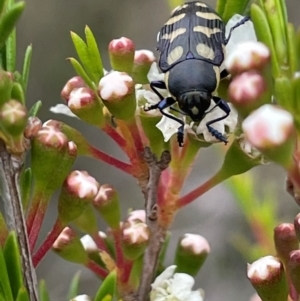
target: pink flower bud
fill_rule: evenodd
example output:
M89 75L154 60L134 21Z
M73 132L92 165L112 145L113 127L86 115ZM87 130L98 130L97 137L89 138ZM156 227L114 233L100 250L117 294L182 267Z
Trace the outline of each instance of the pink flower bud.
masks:
M205 253L206 254L210 253L210 247L208 242L203 236L195 234L191 234L187 233L188 234L184 234L184 236L180 243L181 247L185 249L186 251L190 251L193 254L201 254Z
M289 254L288 269L291 279L292 282L299 296L300 292L300 250L296 250L294 251L293 251Z
M242 124L243 130L248 141L255 147L259 149L272 148L284 144L292 134L294 129L293 120L292 115L288 112L274 105L264 105L247 117Z
M231 101L234 105L234 106L238 108L249 107L252 109L257 108L261 103L259 99L266 90L267 86L265 81L263 77L257 72L253 71L248 71L250 72L245 72L235 77L230 84L228 93Z
M85 264L88 260L87 254L86 254L85 250L84 250L79 238L75 231L68 227L66 227L61 233L53 244L52 249L59 255L64 259L74 263Z
M46 147L49 147L59 149L66 147L68 143L68 139L65 134L64 134L60 131L52 127L45 127L43 126L38 132L36 137L36 141L37 140Z
M133 79L127 74L123 72L113 71L102 78L99 83L99 93L105 105L108 109L112 115L119 119L126 119L131 118L134 114L136 109L135 90L135 85Z
M128 221L140 220L141 222L145 223L146 219L146 214L145 210L135 210L130 212L128 217L127 220Z
M88 106L92 104L97 100L94 93L91 89L86 87L81 87L83 88L79 88L73 89L69 96L68 105L68 106L72 111L72 112L80 109L86 106Z
M131 72L132 70L133 65L134 57L135 46L132 40L128 39L129 38L121 37L123 38L112 40L110 43L108 48L109 52L110 62L113 70L120 71Z
M147 84L148 80L147 76L153 62L155 62L155 58L154 53L148 50L137 50L136 52L135 50L134 61L133 72L134 78L136 83Z
M288 287L284 271L283 265L278 258L271 256L267 256L257 260L253 263L248 265L247 271L247 275L251 283L262 300L267 300L278 301L287 300L288 292Z
M23 132L25 129L27 121L27 110L25 106L18 101L12 99L4 103L0 109L0 121L2 128L4 128L8 135L10 135L14 137L18 136L23 135Z
M42 128L42 124L41 120L37 117L29 117L27 121L27 124L24 132L24 136L29 139L31 139L35 137L40 129Z
M68 80L68 81L63 88L61 92L61 95L64 100L68 101L71 93L74 89L78 88L87 87L87 86L83 80L80 76L76 76Z
M228 56L225 61L225 66L228 71L232 74L236 74L251 70L259 70L263 68L268 62L270 57L270 51L265 45L260 42L243 42L245 43L238 44L232 52Z
M87 199L92 200L97 194L100 186L96 179L89 175L88 172L84 171L78 171L78 170L70 173L66 180L64 184L64 187L69 190L69 192L78 197L82 199Z
M275 248L277 252L277 256L285 263L288 261L289 257L289 253L299 247L299 243L296 236L294 225L290 223L283 223L274 228L274 240Z

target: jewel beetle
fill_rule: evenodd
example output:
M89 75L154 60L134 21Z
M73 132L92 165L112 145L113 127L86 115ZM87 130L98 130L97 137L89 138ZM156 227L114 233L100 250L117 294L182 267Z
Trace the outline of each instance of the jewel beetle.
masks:
M165 74L164 81L151 81L150 86L161 100L156 104L150 106L144 110L148 110L158 109L165 116L175 120L180 123L177 134L177 138L179 146L183 146L184 136L184 121L181 119L164 111L168 107L184 115L188 115L193 121L199 122L212 110L208 110L212 100L218 108L224 111L225 115L209 121L205 124L209 132L220 141L227 143L227 139L220 132L213 128L213 124L226 118L230 113L230 108L226 101L214 95L218 87L220 79L225 77L229 74L225 70L221 72L220 68L224 59L225 47L229 40L231 34L234 29L248 21L250 17L246 17L232 27L227 38L225 36L225 25L219 14L208 5L199 1L189 2L175 8L171 16L161 29L158 35L158 45L157 50L160 52L158 64L161 71ZM158 89L167 89L171 96L165 98L159 93ZM180 110L173 107L176 101Z

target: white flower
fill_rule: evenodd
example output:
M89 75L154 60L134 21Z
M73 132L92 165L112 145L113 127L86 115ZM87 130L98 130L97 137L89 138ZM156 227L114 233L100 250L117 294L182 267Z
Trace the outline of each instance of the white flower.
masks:
M87 295L79 295L74 298L70 300L72 301L91 301L91 298Z
M176 273L174 274L176 267L175 265L172 265L157 277L152 285L152 289L150 293L150 300L153 301L203 301L203 297L200 290L192 291L192 288L194 284L194 279L190 275L183 273Z
M164 137L164 141L166 142L169 141L172 136L178 132L178 128L182 125L180 123L166 116L162 116L161 120L156 124L156 126L162 133ZM169 112L167 113L170 115L176 117Z
M219 140L213 136L212 135L208 130L206 123L210 121L218 118L225 115L225 112L218 107L216 107L216 108L207 114L197 127L195 132L198 135L202 134L204 138L205 141L210 142L218 142ZM233 132L237 124L238 120L238 116L237 112L231 104L228 104L231 110L231 111L228 117L224 119L212 124L212 127L223 135L225 134L225 131L227 127L229 129L229 133ZM211 103L211 105L208 110L212 109L215 105L215 103Z
M51 107L50 110L52 112L56 114L62 114L70 117L74 117L78 118L69 108L67 105L62 104L58 104L56 105Z
M237 45L241 43L250 41L254 42L257 41L253 24L250 19L242 25L234 29L231 34L229 41L226 46L226 53L229 54L235 49ZM228 37L231 28L244 18L245 17L238 14L234 14L231 18L226 25L226 37Z

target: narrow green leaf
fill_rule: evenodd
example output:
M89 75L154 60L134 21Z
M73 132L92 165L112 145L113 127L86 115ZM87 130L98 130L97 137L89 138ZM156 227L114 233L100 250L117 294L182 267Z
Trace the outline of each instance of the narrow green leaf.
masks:
M32 117L38 116L37 115L42 106L42 100L41 102L40 100L36 102L31 108L29 112L29 116Z
M25 2L18 2L12 6L10 10L5 13L1 21L0 22L0 48L2 48L7 39L13 30L25 7Z
M6 0L0 0L0 17L4 11L4 10L6 4Z
M299 133L300 131L300 77L298 76L296 77L294 77L292 81L293 91L293 101L294 99L293 114L296 122L296 126Z
M32 54L32 45L29 45L26 49L25 56L24 54L24 59L22 71L22 79L24 94L26 94L28 82L29 75L31 62Z
M27 291L25 287L21 287L19 291L16 299L14 300L19 301L30 301L30 299Z
M91 63L91 70L92 74L90 75L92 76L95 83L97 84L102 77L104 76L102 59L94 36L92 32L88 26L86 26L85 30L86 40Z
M16 299L20 289L23 285L22 275L22 271L20 259L20 252L19 250L17 238L15 232L10 232L8 237L5 243L3 250L4 257L6 262L7 270L8 275L12 292L14 299Z
M296 38L295 30L293 24L289 23L287 25L287 40L288 52L289 64L292 76L298 69L299 63L297 55L297 51Z
M4 244L8 236L9 232L7 228L7 226L4 218L1 212L0 213L0 249L3 245L4 247Z
M89 50L87 45L84 41L84 40L79 37L76 33L72 32L71 33L71 37L77 53L83 68L84 68L90 79L96 83L97 81L94 77L94 65L93 67L94 62L91 60Z
M73 58L69 58L69 60L73 66L76 72L84 81L91 89L95 90L95 86L90 78L81 65L77 60Z
M101 285L96 294L94 301L101 301L105 298L104 297L108 295L113 297L115 295L116 285L116 272L114 269L104 280Z
M263 10L257 5L252 3L251 8L251 19L253 22L255 30L258 40L265 44L269 49L271 52L271 57L272 73L274 78L276 78L280 76L280 68L277 59L274 45L270 28L266 17Z
M48 290L47 291L45 280L40 280L39 285L39 295L40 301L50 301Z
M222 16L223 19L226 24L230 18L235 14L240 14L242 15L247 7L249 2L249 0L227 0L224 9Z
M74 276L72 279L69 289L67 300L70 300L74 298L78 295L79 282L80 280L81 273L79 270Z
M24 211L26 211L27 210L31 194L32 188L32 172L30 168L28 168L21 173L20 182L20 187L22 203Z
M225 10L225 8L227 0L218 0L216 6L216 10L218 14L222 17L223 17Z
M5 261L5 259L2 248L0 248L0 292L2 296L3 296L5 301L14 301L13 296L9 280L9 275L8 277L7 269Z
M265 2L265 6L266 16L268 20L269 26L271 32L274 45L275 53L271 53L273 57L275 54L280 65L286 65L288 61L287 55L286 42L287 41L285 28L287 24L284 22L284 18L278 0L270 0Z
M277 103L284 108L288 110L293 111L293 92L291 80L287 77L283 76L275 79L275 86L274 84L275 92L275 98Z
M25 97L22 85L18 82L14 82L12 88L11 94L11 98L19 101L20 103L25 104Z
M13 29L6 42L6 69L7 71L14 72L16 68L16 31L17 30Z

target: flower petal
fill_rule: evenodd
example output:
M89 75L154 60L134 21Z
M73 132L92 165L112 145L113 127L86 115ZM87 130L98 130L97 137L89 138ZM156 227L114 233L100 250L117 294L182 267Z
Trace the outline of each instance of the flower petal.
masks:
M52 106L50 109L50 111L56 114L62 114L67 116L79 118L69 109L69 107L63 104L57 104L56 106Z

